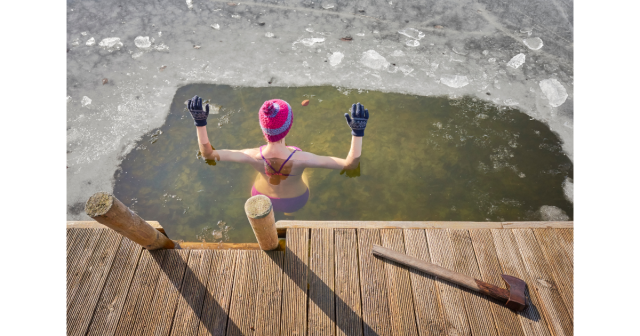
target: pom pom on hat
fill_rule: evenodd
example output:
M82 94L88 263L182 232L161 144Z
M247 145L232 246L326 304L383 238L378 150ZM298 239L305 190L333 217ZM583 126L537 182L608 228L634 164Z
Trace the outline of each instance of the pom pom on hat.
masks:
M261 128L265 136L269 142L277 142L287 135L291 127L293 119L293 114L290 106L286 101L278 99L272 99L265 102L259 110L259 119Z

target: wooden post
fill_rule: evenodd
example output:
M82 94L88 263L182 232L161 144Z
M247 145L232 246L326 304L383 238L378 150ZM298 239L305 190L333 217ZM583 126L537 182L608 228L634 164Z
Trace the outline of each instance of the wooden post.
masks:
M149 250L164 249L172 249L175 247L174 242L161 233L146 222L111 194L106 192L98 192L89 198L85 206L85 211L88 216L100 223L105 225Z
M261 249L264 250L273 250L277 248L279 242L275 224L275 220L271 201L266 195L256 195L249 198L245 204L245 211Z

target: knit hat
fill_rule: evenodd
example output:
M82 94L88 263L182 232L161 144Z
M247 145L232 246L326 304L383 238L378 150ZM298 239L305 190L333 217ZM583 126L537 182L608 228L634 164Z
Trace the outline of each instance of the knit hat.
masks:
M265 102L259 110L259 117L260 125L264 135L269 142L277 142L287 135L291 127L293 119L293 115L291 107L286 101L278 99L272 99Z

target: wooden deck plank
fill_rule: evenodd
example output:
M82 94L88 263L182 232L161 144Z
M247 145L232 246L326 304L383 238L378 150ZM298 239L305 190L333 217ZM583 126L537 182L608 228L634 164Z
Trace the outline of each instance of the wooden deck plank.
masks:
M310 270L309 287L309 300L308 327L309 335L335 335L335 320L334 273L335 269L334 262L334 234L333 229L321 229L315 228L310 230L310 245L309 266Z
M256 301L255 331L251 334L257 336L280 335L280 321L282 302L282 282L284 255L284 251L264 251L259 253L259 270L258 291Z
M360 290L360 286L356 229L335 229L334 234L335 248L334 246L335 264L335 293L336 307L335 311L336 317L336 335L341 336L363 336Z
M91 255L87 263L87 267L84 272L81 279L77 290L67 311L67 335L85 335L94 312L105 282L111 268L114 258L123 237L113 230L106 230L102 234Z
M231 297L231 302L229 310L229 324L237 326L234 328L228 328L226 335L231 336L247 335L252 333L255 328L254 324L255 320L256 299L258 288L257 283L259 272L259 254L262 251L238 251L238 257L234 279L234 285Z
M552 228L561 229L559 228L572 229L573 227L573 221L540 221L536 222L502 222L502 228L507 229L523 229L527 228L531 229L546 228Z
M71 250L75 244L74 245L75 239L79 233L83 232L83 230L73 229L68 229L66 230L67 236L66 234L67 254L67 258L69 255Z
M574 256L573 251L574 247L573 240L573 233L574 235L573 229L557 229L553 231L557 232L556 233L557 240L563 250L569 257L573 265Z
M163 260L154 297L151 306L154 308L146 318L148 325L145 329L144 335L154 335L158 336L165 335L169 335L177 305L188 261L190 252L189 250L166 250L166 255Z
M69 230L68 228L67 232L74 231L72 238L67 240L68 245L67 248L66 264L67 274L67 290L69 287L70 276L74 271L74 264L76 264L79 255L79 251L82 250L88 238L87 238L90 232L89 230Z
M448 334L461 335L471 335L471 330L464 304L463 293L461 287L450 282L440 279L436 277L437 285L442 306L445 323ZM452 270L454 269L454 261L452 257L455 253L448 233L442 229L427 229L425 231L432 263L445 268Z
M379 336L392 335L390 309L389 309L387 285L385 274L384 263L381 259L375 257L371 252L373 244L381 245L380 238L380 232L376 229L357 229L359 256L361 287L363 327L364 335L369 336L375 335Z
M573 335L573 322L563 300L558 288L558 284L554 280L550 266L548 265L541 248L536 239L532 229L514 229L513 232L520 250L526 268L533 281L527 284L535 291L542 302L541 308L552 329L555 336Z
M384 265L385 273L387 282L388 300L391 318L391 325L394 335L418 335L415 314L411 284L407 267L389 260L383 259ZM381 246L405 254L404 239L402 229L380 229Z
M201 317L204 301L209 272L210 272L213 251L209 250L195 250L190 253L181 289L173 324L171 328L171 335L197 335L199 322Z
M72 255L70 259L70 266L67 272L67 311L73 302L73 299L80 285L80 282L85 271L89 267L87 264L102 234L107 230L99 229L90 229L82 240L78 242L78 247L72 251Z
M496 303L490 301L489 297L467 289L463 288L462 295L471 331L473 335L484 335L497 336L498 334L492 312L490 307ZM480 273L470 236L468 230L454 230L446 229L449 235L454 249L452 254L454 261L454 266L453 270L471 277L475 279L481 279L482 277Z
M556 229L533 229L537 241L541 247L547 263L550 267L555 282L558 286L560 293L569 312L570 317L573 321L573 266L572 254L570 255L565 251L559 238Z
M135 271L142 252L142 247L136 243L126 238L123 238L114 260L108 277L104 285L104 289L96 306L95 312L87 333L87 335L114 335Z
M217 250L213 252L211 268L206 283L206 289L202 314L198 328L198 336L205 336L211 335L216 336L221 336L225 335L227 329L228 321L229 308L231 300L231 295L234 283L235 267L237 260L238 252L234 251L221 251ZM229 328L237 328L234 324Z
M501 276L502 272L495 247L493 243L493 238L489 230L469 230L469 232L481 276L479 279L494 285L505 288L504 282ZM502 304L490 304L498 334L502 336L524 336L525 332L521 324L520 318L509 309Z
M155 291L160 273L160 268L167 251L163 250L149 251L143 250L129 290L118 323L115 334L119 336L129 335L134 336L142 335L146 324L147 311L152 310L151 304Z
M413 291L413 299L416 316L417 327L420 335L447 335L444 322L442 309L439 296L439 292L435 276L418 271L414 269L410 269L410 278ZM424 230L416 229L404 229L404 239L406 254L427 262L431 262L430 254Z
M491 231L499 262L502 269L502 273L520 278L527 283L527 288L525 292L527 307L522 311L518 313L521 323L526 335L551 335L551 334L541 310L540 300L530 287L532 283L532 279L528 274L521 257L517 243L511 229L497 229Z
M282 319L281 322L281 335L294 336L305 336L307 333L307 306L308 296L307 287L308 265L308 253L309 233L309 229L289 229L287 233L283 283Z

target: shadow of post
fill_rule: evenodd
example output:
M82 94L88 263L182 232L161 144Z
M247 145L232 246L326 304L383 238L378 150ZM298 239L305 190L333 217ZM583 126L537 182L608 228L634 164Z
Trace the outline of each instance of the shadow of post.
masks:
M168 257L164 257L164 263L158 253L151 253L154 259L161 269L167 276L176 289L193 311L196 317L207 330L209 335L223 336L229 333L237 335L241 334L240 329L228 317L228 313L216 300L209 292L206 287L198 278L188 264L189 257L185 260L178 258L177 264L167 264ZM185 295L184 290L184 283L189 283L190 290L202 295ZM176 276L172 270L178 269L184 267L184 272L181 277ZM175 253L180 250L162 250L166 253ZM177 307L178 303L176 301L176 307L171 317L172 321L177 311ZM204 312L205 303L206 302L211 310ZM209 276L211 264L207 270L207 278ZM173 331L170 328L169 335ZM171 326L173 329L173 320ZM195 331L194 334L199 334Z
M336 327L343 331L347 335L358 335L375 336L379 335L362 319L361 315L357 313L332 290L324 282L320 277L310 270L309 266L304 263L296 254L287 247L285 253L290 255L283 264L283 273L291 278L292 274L287 273L286 269L305 269L308 275L307 280L303 283L306 285L302 288L294 278L292 282L297 284L301 290L307 293L308 298L314 302L320 309L324 313L335 323ZM329 300L318 300L308 295L309 293L307 285L312 284L320 286L317 292L329 292L335 298L335 310L331 306ZM355 324L362 325L362 329L355 334L348 327ZM286 267L285 262L293 263L292 267ZM340 319L335 319L338 313L343 314Z

